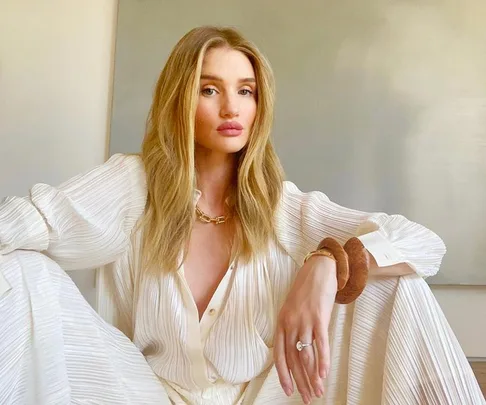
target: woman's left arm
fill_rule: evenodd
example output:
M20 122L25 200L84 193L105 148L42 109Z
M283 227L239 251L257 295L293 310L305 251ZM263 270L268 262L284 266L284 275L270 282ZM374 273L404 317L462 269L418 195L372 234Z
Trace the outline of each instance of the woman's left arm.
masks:
M289 254L297 263L302 264L306 254L315 249L322 239L329 236L333 237L343 244L352 237L358 237L372 256L372 273L379 275L402 275L405 265L409 268L408 273L413 272L424 278L435 275L439 270L446 248L441 238L431 230L400 215L390 215L383 213L368 213L343 207L330 201L326 195L318 191L306 193L301 192L293 183L285 182L282 203L278 213L277 230L279 241Z
M313 257L304 264L304 258L310 251L315 250L322 239L332 237L343 244L352 237L358 237L370 254L371 264L370 275L399 276L415 273L424 278L437 273L446 250L443 240L432 231L399 215L388 215L384 213L368 213L346 208L330 201L326 195L320 192L303 193L293 183L285 182L283 196L277 217L277 235L280 244L301 268L280 312L275 339L275 361L281 384L287 395L294 390L289 369L305 402L309 403L313 393L318 397L323 386L321 378L325 378L330 367L328 333L328 328L337 288L335 263L327 257ZM299 352L296 347L297 340L308 344L314 340L317 348L317 359L312 349L304 348Z

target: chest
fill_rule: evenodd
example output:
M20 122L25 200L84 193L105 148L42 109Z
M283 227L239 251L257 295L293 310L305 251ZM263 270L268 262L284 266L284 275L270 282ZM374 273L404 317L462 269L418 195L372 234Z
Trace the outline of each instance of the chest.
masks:
M279 299L275 300L275 293L281 293L287 289L287 285L279 285L285 280L284 273L291 273L292 267L286 268L278 263L270 263L271 257L248 263L239 263L227 272L211 298L209 307L199 319L196 306L192 302L192 293L181 271L170 273L158 278L147 277L141 278L140 293L135 306L136 317L133 340L159 376L170 376L175 364L180 364L184 371L200 388L214 382L219 378L231 383L238 384L249 381L261 373L272 360L272 345ZM275 272L268 269L277 269L281 276L274 278Z
M223 268L224 277L210 299L210 304L202 317L198 312L184 273L189 268L157 276L145 276L140 278L136 288L138 293L133 304L133 340L158 376L165 378L173 377L173 365L179 363L187 381L195 381L199 387L203 387L219 378L235 384L250 381L262 372L273 359L271 349L278 311L293 280L296 270L295 262L282 250L270 249L268 254L244 263L240 261L231 269ZM198 262L195 261L194 271L198 271ZM198 239L193 237L193 243Z
M231 253L231 243L233 239L233 229L230 224L208 224L196 222L193 228L183 267L185 279L198 309L200 320L218 286L228 270Z

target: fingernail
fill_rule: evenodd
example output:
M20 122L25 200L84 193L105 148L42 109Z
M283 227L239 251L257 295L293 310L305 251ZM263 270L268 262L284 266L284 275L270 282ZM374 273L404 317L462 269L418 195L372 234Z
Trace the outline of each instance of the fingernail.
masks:
M286 387L285 386L284 391L289 398L292 394L292 390L290 388Z
M319 388L318 387L315 391L316 396L320 398L323 394L322 390Z

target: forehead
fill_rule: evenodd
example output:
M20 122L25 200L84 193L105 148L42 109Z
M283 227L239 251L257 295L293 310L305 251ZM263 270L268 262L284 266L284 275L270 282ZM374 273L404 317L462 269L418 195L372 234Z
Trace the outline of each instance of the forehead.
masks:
M237 80L241 78L254 78L255 76L253 66L247 56L241 52L230 48L213 48L208 51L204 57L202 69L202 74L219 76L225 80L231 81L233 79Z

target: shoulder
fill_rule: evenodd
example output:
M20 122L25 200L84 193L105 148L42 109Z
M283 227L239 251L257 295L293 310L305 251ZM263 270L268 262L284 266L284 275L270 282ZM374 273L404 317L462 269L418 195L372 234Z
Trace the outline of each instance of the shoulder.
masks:
M109 157L104 166L108 167L117 168L125 170L132 172L143 171L143 163L141 158L139 154L129 154L117 153Z
M57 188L65 194L69 195L73 198L88 199L92 199L96 200L102 195L107 194L112 201L119 202L123 200L128 200L132 202L137 202L145 199L147 193L146 178L142 160L138 155L120 154L114 154L106 161L66 181ZM43 184L34 186L33 192L35 193L35 188L43 187Z
M131 223L141 218L145 208L148 194L146 177L142 158L137 154L124 154L118 153L113 155L101 166L105 172L104 176L106 180L103 181L110 193L110 198L114 201L113 208L120 204L119 207L123 207L124 215L129 218L128 222Z
M140 189L141 192L145 192L146 186L146 179L144 167L141 157L137 154L126 154L118 153L113 155L101 166L109 177L110 176L115 182L117 179L129 181L125 186L129 186L133 188Z
M282 204L284 205L291 204L289 205L301 204L305 202L310 202L314 200L323 201L330 201L327 195L320 191L313 191L305 192L300 189L297 185L290 181L286 180L287 181L283 181L282 194Z

